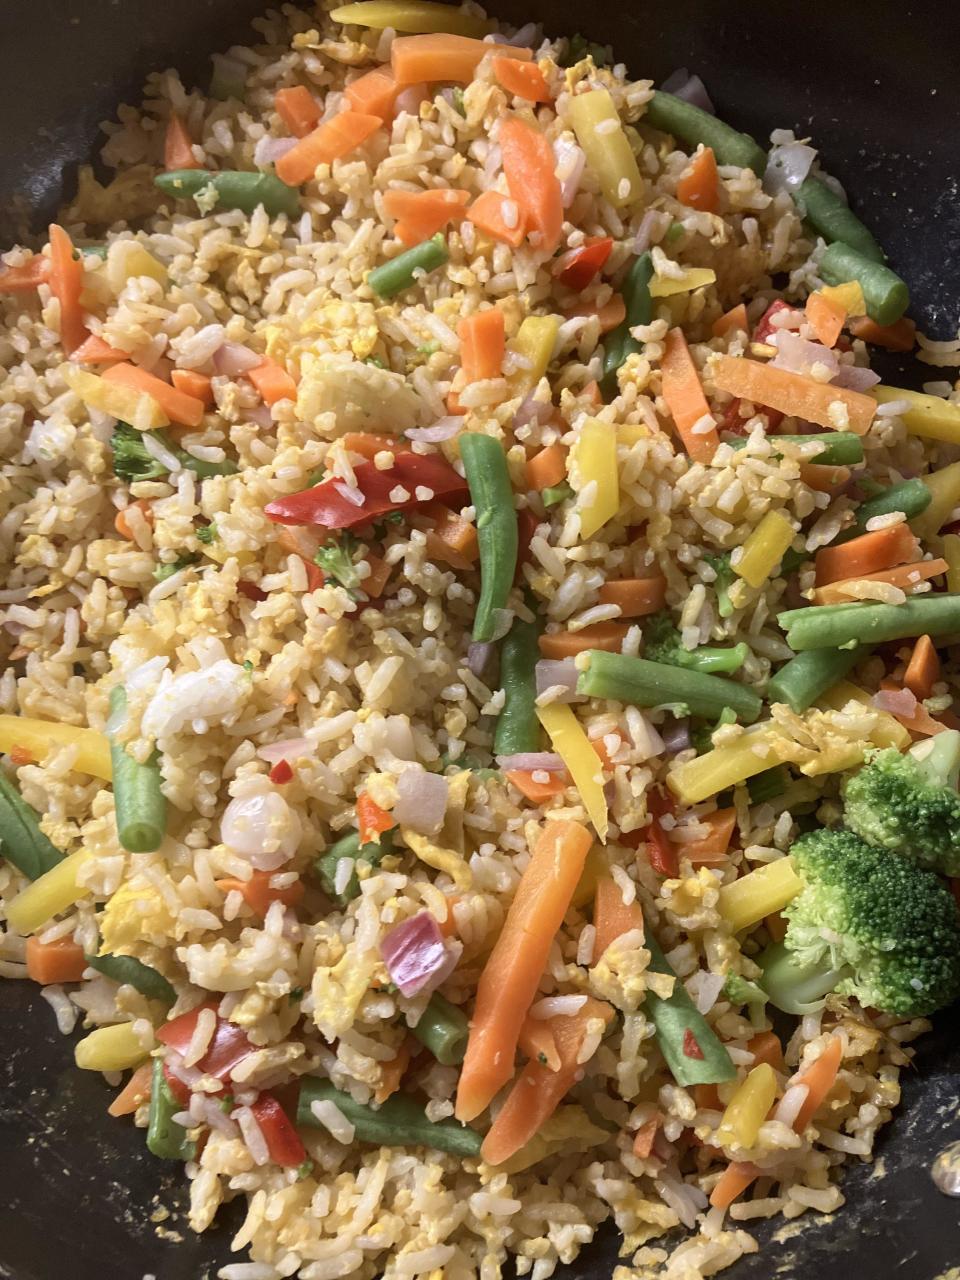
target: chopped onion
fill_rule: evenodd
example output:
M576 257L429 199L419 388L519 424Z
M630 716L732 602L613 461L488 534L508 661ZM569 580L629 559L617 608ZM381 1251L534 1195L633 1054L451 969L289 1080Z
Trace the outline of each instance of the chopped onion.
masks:
M711 115L715 115L715 109L710 99L705 86L699 76L690 73L687 68L683 67L676 70L660 85L663 92L669 93L690 103Z
M530 22L518 29L507 41L513 47L535 48L540 42L541 30L539 24Z
M671 755L689 749L692 744L691 740L689 718L671 718L669 722L661 727L661 735L665 750Z
M265 430L271 429L274 424L271 407L264 403L260 403L249 409L243 411L247 421L253 422Z
M793 1084L788 1087L778 1104L773 1116L774 1120L784 1124L792 1128L808 1096L809 1090L807 1084Z
M492 642L474 642L469 645L467 657L467 666L473 675L489 684L495 680L497 675L497 648Z
M880 376L871 369L862 366L846 365L840 365L837 373L831 380L831 384L842 388L860 392L867 392L881 381Z
M491 641L495 642L505 637L510 631L513 621L514 615L512 610L506 609L494 609L492 612L493 628L493 632L491 636Z
M418 116L420 104L429 98L429 93L425 82L406 86L397 96L394 105L395 116L404 112L412 116Z
M786 329L780 329L770 338L775 339L778 354L770 363L774 367L801 374L809 374L814 365L819 364L825 366L834 377L839 369L837 357L833 351L819 343L809 341Z
M918 704L915 695L908 689L900 690L881 690L872 696L872 705L882 711L909 718L915 714Z
M299 139L295 137L276 138L266 134L257 142L254 152L254 163L258 168L263 169L275 164L275 162L297 145Z
M705 1015L712 1009L718 998L726 980L725 975L706 972L701 970L700 977L695 996L695 1004L698 1011Z
M417 995L437 972L448 966L449 958L436 918L428 911L424 910L400 923L386 934L380 944L380 951L391 979L406 997Z
M547 689L562 686L572 695L576 696L577 682L579 673L573 658L559 660L540 660L536 663L535 670L536 691L538 695L544 693Z
M436 834L442 826L448 802L448 783L442 775L426 772L421 766L405 769L397 781L398 798L393 810L393 816L400 825L408 826L423 834Z
M492 144L489 149L483 164L483 189L485 190L493 187L497 177L502 167L502 151L499 144Z
M775 195L785 191L792 195L807 178L817 153L815 149L803 143L794 141L771 149L763 181L763 187L767 194Z
M464 420L462 416L450 416L440 419L430 427L418 428L408 428L405 432L406 437L416 442L427 443L436 443L448 440L455 436L462 427Z
M283 759L293 759L314 754L316 749L313 743L305 737L300 737L274 742L257 748L256 754L262 759L270 763L276 763Z
M571 139L560 137L554 142L553 146L556 162L556 172L560 183L562 204L565 209L570 207L578 193L586 163L586 156L582 149Z
M213 363L217 373L232 378L247 372L263 363L264 357L239 344L225 341L213 356Z
M548 772L562 772L565 768L564 762L558 754L550 752L527 752L496 756L497 764L503 770L508 772L516 770L527 771L542 770Z
M514 429L528 425L535 422L543 426L555 413L552 401L539 399L531 392L521 403L515 414L513 424Z
M277 791L273 789L231 799L221 818L220 833L222 842L233 851L248 860L257 870L275 871L295 854L302 834L302 826L297 814Z
M691 1229L696 1225L698 1209L704 1209L708 1202L705 1194L700 1188L684 1182L675 1174L669 1175L664 1171L654 1181L654 1186L667 1206L672 1209L686 1228Z
M639 225L633 244L633 253L640 257L649 250L653 241L654 232L660 229L661 214L649 208L644 214Z
M341 481L334 481L333 485L337 492L346 500L357 507L362 507L364 503L364 496L362 492L358 487L350 485Z

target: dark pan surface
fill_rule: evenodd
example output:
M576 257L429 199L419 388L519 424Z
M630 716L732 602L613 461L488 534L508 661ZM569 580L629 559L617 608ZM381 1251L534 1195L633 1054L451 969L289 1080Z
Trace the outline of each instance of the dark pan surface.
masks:
M676 0L665 6L642 0L584 6L572 1L504 0L489 7L517 23L536 18L556 32L582 31L591 39L612 43L634 73L662 78L681 64L703 75L722 116L764 140L772 126L808 132L911 287L914 316L930 336L952 337L960 314L960 195L958 189L960 3L955 0L870 4L857 0L731 0ZM237 1213L227 1209L222 1227L198 1239L185 1227L179 1171L148 1156L141 1133L104 1115L111 1095L99 1078L72 1069L72 1042L58 1036L50 1008L29 984L0 982L0 1278L46 1280L68 1273L72 1280L210 1280L227 1260ZM118 101L137 101L145 73L171 64L205 81L208 53L245 37L248 19L266 6L253 0L3 0L0 10L0 105L4 142L0 155L0 246L45 224L72 186L75 165L96 153L98 122L113 115ZM880 1145L880 1167L853 1167L843 1183L849 1204L828 1223L806 1216L792 1239L777 1241L760 1227L764 1251L726 1273L733 1280L932 1280L960 1262L960 1203L938 1195L926 1172L933 1154L960 1135L957 1100L960 1046L955 1010L948 1012L920 1049L916 1069L904 1076L904 1106ZM605 1280L617 1262L615 1233L605 1233L565 1275ZM939 374L915 367L904 374L914 385Z

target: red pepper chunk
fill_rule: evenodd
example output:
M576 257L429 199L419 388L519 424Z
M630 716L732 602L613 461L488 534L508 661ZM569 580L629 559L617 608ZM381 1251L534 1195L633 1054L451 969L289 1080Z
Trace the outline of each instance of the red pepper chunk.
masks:
M363 792L357 798L356 809L359 834L361 845L379 841L379 836L397 825L390 813L378 805L367 792Z
M172 1073L165 1061L163 1067L163 1075L172 1095L184 1108L189 1104L190 1092L189 1086Z
M686 1028L684 1032L682 1051L685 1057L697 1060L703 1060L705 1055L698 1043L694 1034L690 1028Z
M290 782L294 776L294 772L289 762L284 759L282 759L273 766L268 775L271 782L278 785L282 785Z
M218 1016L216 1025L207 1051L195 1065L201 1073L224 1081L228 1080L234 1067L255 1050L242 1028ZM157 1030L156 1036L159 1041L182 1056L186 1053L195 1030L201 1011L208 1008L216 1011L216 1004L207 1003L168 1022Z
M270 1158L274 1163L286 1168L298 1168L307 1158L306 1150L294 1126L277 1100L269 1094L264 1092L250 1108L264 1138Z
M660 875L669 878L675 878L679 873L679 864L677 850L658 820L661 816L674 813L675 805L672 797L662 795L658 792L652 790L647 797L648 810L652 817L646 832L648 857L651 867Z
M782 299L776 299L769 306L759 320L753 334L753 342L766 342L779 327L772 324L772 318L780 312L794 309Z
M569 288L580 291L584 289L602 269L606 263L614 244L612 238L595 238L587 241L583 246L570 250L559 257L554 265L553 272L558 279Z
M356 487L362 496L360 505L344 494L350 490L342 481L326 480L311 488L274 500L265 509L269 518L279 523L291 525L315 525L330 529L341 530L366 524L387 513L406 510L439 498L465 497L468 492L467 482L441 456L396 453L393 466L379 471L373 462L363 462L355 468ZM429 490L429 496L418 496L417 490ZM399 490L405 491L406 497L391 496Z
M515 584L522 582L522 567L528 561L532 539L536 532L539 522L534 512L527 507L517 512L518 540L517 562L514 580Z

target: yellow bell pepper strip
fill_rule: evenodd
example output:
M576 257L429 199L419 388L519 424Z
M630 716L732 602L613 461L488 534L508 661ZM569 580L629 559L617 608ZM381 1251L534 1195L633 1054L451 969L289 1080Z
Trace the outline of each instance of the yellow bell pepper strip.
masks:
M706 268L687 268L682 277L655 276L648 287L652 297L662 298L692 291L715 283L716 275L713 270Z
M909 433L923 438L939 440L955 444L960 443L960 405L954 404L939 397L901 388L881 384L873 388L871 393L879 404L904 401L910 406L901 415Z
M0 715L0 753L9 753L15 746L24 750L40 762L55 745L77 745L76 770L107 781L113 779L109 744L105 735L92 729L27 717L10 715Z
M766 916L781 910L803 889L803 883L788 856L760 866L719 890L718 901L718 912L735 934L757 923Z
M331 11L330 16L333 21L347 25L355 25L377 30L393 29L406 34L446 33L472 37L482 37L492 29L494 24L476 13L471 13L451 4L437 3L433 0L360 0L360 2L341 6Z
M695 804L750 778L790 758L789 746L772 722L768 721L751 727L729 744L715 748L696 758L675 768L668 774L667 785L686 804Z
M60 370L62 378L88 409L97 409L123 421L140 431L148 431L168 426L170 420L153 397L144 392L122 384L108 381L99 376L64 364Z
M524 395L533 390L545 374L551 359L560 323L558 317L552 316L528 316L522 323L516 335L508 345L508 351L519 357L523 363L508 379L511 396Z
M605 88L598 88L572 98L567 109L578 141L586 156L588 165L597 174L604 197L617 209L639 200L642 188L642 181L637 162L610 93Z
M960 503L960 462L954 462L921 478L922 483L931 495L931 500L923 512L910 521L911 527L920 540L932 539L939 531L943 524L947 523L952 512Z
M951 592L960 592L960 535L954 534L945 534L942 540L942 553L948 564L947 577L947 589Z
M586 810L602 843L606 842L608 826L608 812L601 761L569 705L554 703L537 708L537 714L552 743L554 749L561 757L575 783Z
M153 1046L152 1042L145 1044L135 1030L132 1021L96 1029L76 1044L74 1056L77 1067L82 1069L103 1072L121 1071L139 1065L147 1056Z
M769 1112L777 1094L777 1077L772 1067L767 1063L762 1063L750 1071L727 1105L719 1126L714 1135L714 1142L727 1147L751 1148L756 1142L760 1127Z
M731 566L734 572L752 587L759 588L775 573L794 536L795 530L790 520L779 511L768 511L744 543L740 557L731 557Z
M864 316L866 312L866 304L862 288L859 281L853 280L832 286L824 285L819 292L824 298L842 307L848 316Z
M91 860L93 855L85 850L80 850L66 858L22 890L9 904L7 910L7 921L21 934L30 934L90 893L89 889L80 886L78 879L80 873Z
M822 709L840 711L851 701L855 702L868 709L876 711L872 704L871 695L848 680L840 680L822 695L816 705ZM887 712L878 712L876 725L870 735L870 742L879 747L895 747L899 750L904 750L912 743L909 731Z
M595 419L586 419L582 424L570 454L569 471L573 488L577 494L581 523L581 540L587 540L616 515L619 507L619 478L617 460L617 429L615 425Z

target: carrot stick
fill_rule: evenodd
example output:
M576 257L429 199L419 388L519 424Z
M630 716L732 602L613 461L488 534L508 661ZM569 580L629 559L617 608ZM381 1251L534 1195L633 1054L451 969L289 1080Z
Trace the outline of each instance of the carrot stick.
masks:
M447 897L447 914L446 918L443 922L438 921L438 926L443 937L446 938L455 936L457 931L457 925L454 910L455 906L461 901L460 895L452 894Z
M825 547L818 551L815 559L816 584L819 588L833 582L857 577L892 568L897 565L917 559L920 552L919 542L907 524L901 523L864 534L838 546Z
M176 389L199 400L208 408L212 407L214 400L211 377L193 370L186 370L174 369L171 373L171 382Z
M601 334L609 332L621 325L626 317L626 307L623 297L619 294L613 294L607 302L598 307L595 303L582 304L563 313L570 317L579 316L596 316L599 321Z
M941 670L938 654L930 636L922 635L916 641L904 675L904 684L918 700L923 701L932 695L933 687L940 678Z
M27 939L25 955L27 974L32 980L42 985L78 982L87 966L83 949L70 938L61 938L48 943L41 942L38 938L32 936Z
M123 537L132 541L134 536L126 517L126 513L130 507L118 512L114 522L116 530ZM139 509L147 523L152 524L154 519L152 508L147 500L141 499L129 505Z
M520 1028L538 986L552 941L569 905L594 838L586 827L571 821L546 821L512 902L503 927L480 978L467 1049L457 1092L456 1116L466 1123L485 1109L496 1093L511 1077ZM557 1044L563 1060L563 1047Z
M536 248L545 255L552 254L559 244L563 219L562 199L560 185L555 173L556 161L552 147L543 133L515 117L508 117L502 121L499 137L503 160L503 168L510 194L524 215L528 236L536 238Z
M832 299L817 291L808 296L805 306L805 315L813 330L818 341L828 348L833 348L838 340L846 318L846 310Z
M363 580L362 588L371 599L380 598L394 567L386 561L372 553L368 552L364 558L370 567L370 573L367 578Z
M533 1018L528 1012L522 1025L518 1041L518 1049L529 1060L546 1066L552 1071L558 1070L561 1064L553 1032L549 1020Z
M859 435L865 434L874 418L877 405L872 396L819 382L804 375L792 373L755 360L723 355L715 362L712 369L715 384L718 389L786 414L798 417L832 430L849 430Z
M595 407L600 407L603 402L599 386L596 380L592 380L585 385L579 395L580 398L586 401ZM625 312L625 303L624 305L624 314ZM621 297L621 305L623 301Z
M637 929L644 934L644 921L641 907L637 901L626 903L619 885L612 877L604 875L598 878L595 892L593 920L596 935L593 952L593 963L597 962L613 941L625 933Z
M174 112L170 116L166 127L164 143L164 166L167 171L202 168L202 166L195 156L192 147L192 140L184 122L180 116Z
M492 66L495 79L506 92L522 99L527 102L538 103L547 103L552 101L552 96L543 73L535 63L526 63L510 57L497 56L493 60Z
M293 377L278 362L266 357L261 364L247 371L246 376L261 396L264 403L271 406L284 399L297 400L297 384Z
M476 527L473 523L463 518L460 514L438 504L431 504L430 514L434 524L427 532L427 548L429 554L438 556L453 567L468 570L474 566L479 553L478 537Z
M129 360L129 353L113 348L98 335L91 334L74 350L70 358L77 363L114 363Z
M711 829L709 834L695 841L678 845L678 853L688 858L695 865L717 865L726 861L729 844L736 824L736 811L733 807L718 810L713 813L699 819L700 824L707 825Z
M715 321L711 327L712 336L721 337L730 332L741 331L748 332L748 323L746 307L745 303L740 303L725 313Z
M809 487L817 491L830 494L845 485L850 480L851 472L849 467L842 465L834 465L803 462L800 466L800 479Z
M396 221L394 232L397 238L406 245L413 246L421 243L446 227L450 221L462 218L470 198L467 192L448 188L441 188L416 192L394 189L388 190L384 196L384 208L387 214Z
M349 154L361 145L383 125L378 116L349 111L333 116L303 138L288 152L278 159L275 166L277 178L291 186L299 186L313 179L317 168Z
M599 602L603 604L617 604L620 608L622 617L640 617L655 613L663 608L665 600L666 580L662 575L655 575L648 578L623 579L608 581L601 586L598 593Z
M412 1054L409 1035L394 1057L380 1064L380 1082L375 1091L374 1098L377 1103L381 1104L399 1090L403 1076L409 1066Z
M713 1208L727 1209L752 1183L759 1175L760 1171L751 1163L731 1162L727 1167L714 1187L710 1197L710 1203Z
M784 1071L784 1059L782 1045L777 1035L771 1031L762 1031L754 1035L747 1043L747 1048L754 1056L754 1065L766 1063L778 1071Z
M916 326L914 321L904 316L893 325L881 326L867 316L852 319L847 326L853 336L869 344L876 345L892 351L903 352L912 351L916 343Z
M646 1159L650 1156L661 1120L659 1114L646 1122L636 1131L633 1143L633 1154L639 1158Z
M381 65L350 82L346 87L344 92L352 110L360 114L377 116L385 123L393 119L396 98L400 90L392 71L389 67Z
M391 64L398 85L440 82L468 83L473 79L480 61L494 50L498 58L511 58L524 62L532 61L532 50L506 45L493 45L478 39L443 33L433 33L394 38L391 48Z
M719 203L719 181L715 156L711 147L702 146L693 157L690 167L678 182L676 193L677 200L685 206L710 213L716 213Z
M0 293L11 293L30 292L36 290L39 284L47 282L50 274L50 263L48 259L36 253L22 265L0 268Z
M108 1114L115 1118L132 1114L150 1097L152 1082L152 1062L147 1062L136 1069L107 1109Z
M461 346L461 363L467 383L500 377L505 353L505 328L503 312L495 306L474 313L463 318L459 323L457 331Z
M371 462L378 452L393 451L399 446L397 440L393 437L379 434L359 432L347 432L340 438L344 446L349 452L357 454Z
M80 299L83 287L84 271L80 255L76 255L71 238L63 228L56 224L51 224L49 228L50 261L49 274L50 286L60 305L60 335L63 348L69 356L82 344L88 335Z
M128 362L123 362L106 369L101 376L107 381L111 381L148 395L157 402L171 422L190 427L198 427L202 421L205 409L202 401L177 389L156 376Z
M298 138L303 138L317 127L321 114L319 105L307 86L300 85L281 89L275 93L274 108L289 131Z
M854 588L855 583L870 581L885 583L898 588L911 595L921 583L948 572L949 565L943 558L906 564L883 571L859 575L855 578L831 583L815 590L813 598L815 604L834 604L859 599Z
M617 622L601 622L575 632L569 631L546 633L539 637L539 645L542 656L546 658L559 659L573 656L589 649L602 649L609 652L619 652L628 629L627 625Z
M840 1034L834 1034L826 1048L815 1062L794 1081L795 1084L805 1084L808 1089L808 1094L793 1124L795 1132L802 1134L816 1112L824 1102L836 1081L842 1057L842 1040Z
M542 449L526 462L526 482L528 488L541 492L547 488L557 486L565 480L566 472L567 450L561 443L557 442Z
M702 387L699 375L691 357L682 330L675 327L667 333L664 343L664 353L661 361L662 393L687 453L694 461L709 462L720 442Z
M494 239L499 240L513 247L518 247L522 242L526 233L526 227L523 214L515 201L494 190L489 190L482 193L469 208L466 217L479 230Z
M254 912L263 918L272 902L279 901L287 906L296 907L302 899L305 891L303 882L298 880L283 888L278 889L271 886L270 882L273 872L263 871L254 871L248 881L230 877L216 880L217 887L225 894L237 890Z
M583 1064L577 1060L588 1033L588 1025L593 1019L602 1018L607 1023L613 1015L611 1006L588 996L585 1005L574 1015L554 1017L550 1022L560 1059L560 1067L555 1071L535 1060L526 1064L488 1132L481 1148L481 1156L489 1164L498 1164L508 1159L527 1143L548 1120L571 1087L583 1074Z
M550 774L547 783L533 780L532 771L511 770L505 772L505 777L533 804L539 805L556 796L561 795L569 784L569 779L566 772Z

